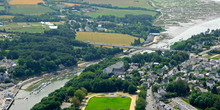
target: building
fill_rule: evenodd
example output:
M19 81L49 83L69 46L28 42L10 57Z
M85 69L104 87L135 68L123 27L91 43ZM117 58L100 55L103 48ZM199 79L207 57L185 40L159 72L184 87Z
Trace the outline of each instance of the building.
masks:
M4 26L4 25L1 21L0 23L0 27Z
M173 98L175 99L170 99L172 100L172 104L176 107L182 110L198 110L196 108L189 104L178 98Z
M120 75L125 74L124 63L125 62L121 61L108 67L103 70L103 73L116 75Z

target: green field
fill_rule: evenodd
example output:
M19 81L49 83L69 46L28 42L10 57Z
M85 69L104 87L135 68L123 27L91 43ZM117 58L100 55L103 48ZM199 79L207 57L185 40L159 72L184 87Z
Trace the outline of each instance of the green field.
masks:
M154 7L153 7L148 4L148 0L83 0L86 2L96 4L111 4L112 6L125 7L132 7L130 6L135 7L139 7L149 9L154 9Z
M129 110L130 106L131 100L130 98L126 98L114 97L94 97L90 99L85 110L105 110L107 108L121 110L119 109Z
M127 10L113 9L102 8L98 8L99 10L95 12L90 12L86 14L88 15L95 18L99 16L106 15L113 15L119 17L123 17L127 14L137 15L146 14L154 16L158 13L151 11L136 10Z
M0 10L4 10L4 6L0 6Z
M77 35L76 40L85 41L87 41L99 43L115 44L122 45L129 45L134 42L134 39L138 39L138 38L128 35L124 34L108 33L91 32L90 32L77 32ZM141 39L141 43L142 42L145 40Z
M45 31L43 30L47 30L50 28L47 26L43 27L41 23L27 22L28 23L23 22L25 23L5 23L3 27L0 27L0 30L3 30L4 29L9 32L21 32L36 33L41 33Z
M53 10L47 7L42 6L38 5L11 5L9 11L9 12L13 14L17 14L32 15L37 15L44 14L49 12L53 12Z

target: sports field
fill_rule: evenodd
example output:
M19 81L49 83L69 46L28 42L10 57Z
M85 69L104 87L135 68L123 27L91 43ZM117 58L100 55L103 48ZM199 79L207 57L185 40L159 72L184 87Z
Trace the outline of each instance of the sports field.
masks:
M87 106L85 110L104 110L108 108L113 109L119 110L121 109L125 110L129 110L130 106L131 100L130 98L126 98L114 97L94 97L90 99Z
M154 9L153 7L149 5L147 0L84 0L85 2L97 4L111 4L112 6L125 7L129 7L133 6L134 7L139 7L149 9Z
M11 5L9 11L9 13L16 14L32 15L37 15L44 14L50 12L54 12L53 10L47 7L42 6L38 5Z
M113 15L119 17L123 17L127 14L137 15L146 14L154 16L156 15L156 12L150 11L136 10L128 10L114 9L100 8L98 8L99 10L95 12L90 12L86 14L88 15L95 18L99 16L106 15Z
M121 34L111 33L107 33L91 32L77 32L77 35L76 40L85 41L87 41L99 43L115 44L122 45L131 45L132 42L134 42L134 39L139 39L137 38L129 35ZM142 42L145 40L141 39L141 43Z
M24 4L33 4L44 3L44 1L42 0L10 0L9 3L11 5Z

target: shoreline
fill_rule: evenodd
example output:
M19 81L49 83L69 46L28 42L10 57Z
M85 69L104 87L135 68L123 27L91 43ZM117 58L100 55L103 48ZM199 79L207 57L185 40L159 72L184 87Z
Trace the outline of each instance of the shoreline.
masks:
M179 23L179 26L167 25L165 27L165 31L160 33L162 34L160 35L165 35L166 37L165 39L158 41L158 43L151 45L148 47L159 48L168 48L169 50L170 45L174 44L176 42L188 39L189 37L190 39L192 35L196 35L194 34L193 34L189 36L183 36L184 32L185 33L191 29L201 26L205 25L213 21L218 20L220 19L220 15L216 16L210 16L205 19L192 20L187 23ZM208 27L210 26L203 26L208 28L205 31L208 29L212 30L213 29ZM196 34L198 34L202 32L204 31L202 31L198 33ZM219 28L217 25L218 29L220 29L220 25Z

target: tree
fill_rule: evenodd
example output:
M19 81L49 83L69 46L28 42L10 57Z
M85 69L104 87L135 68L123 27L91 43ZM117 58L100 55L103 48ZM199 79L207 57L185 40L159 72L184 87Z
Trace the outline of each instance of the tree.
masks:
M85 98L86 94L83 92L85 91L83 91L79 89L79 91L78 89L75 93L75 95L80 101L80 102Z
M75 91L73 87L71 85L67 90L67 95L70 96L74 96L74 91Z
M128 90L129 94L133 94L137 91L136 87L132 84L130 84L128 88Z
M71 100L72 107L75 108L79 108L80 104L80 101L75 95Z
M138 97L138 100L136 102L135 110L145 110L146 102L147 104L146 100L140 97L139 99Z

